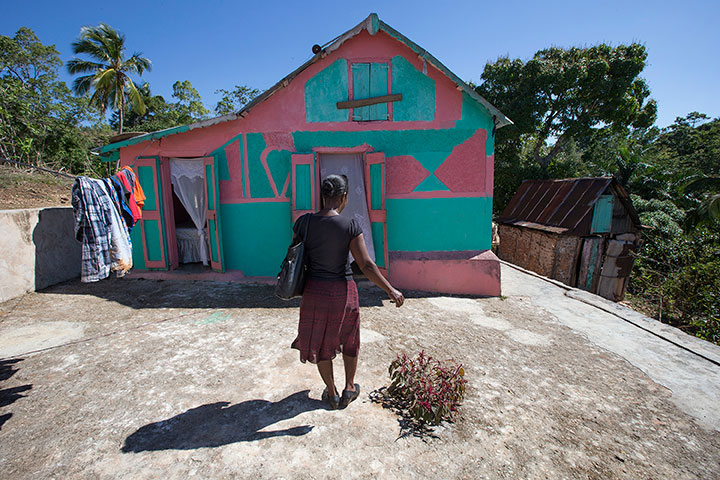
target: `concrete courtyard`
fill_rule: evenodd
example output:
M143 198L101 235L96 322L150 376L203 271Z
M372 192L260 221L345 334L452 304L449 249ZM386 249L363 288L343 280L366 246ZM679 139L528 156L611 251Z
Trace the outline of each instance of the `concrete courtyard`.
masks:
M299 364L297 352L288 348L296 332L299 301L283 302L274 297L270 286L207 281L115 279L87 285L74 280L0 304L0 479L75 478L420 478L675 479L720 478L720 348L596 297L503 265L503 298L444 297L408 292L406 305L397 310L375 287L361 286L362 343L357 381L362 387L361 397L343 411L328 411L320 400L322 385L313 364ZM465 366L468 389L460 418L424 436L409 435L396 413L372 401L367 394L388 384L387 367L398 352L416 353L422 350L439 359L453 358ZM342 386L342 362L336 359L337 385Z

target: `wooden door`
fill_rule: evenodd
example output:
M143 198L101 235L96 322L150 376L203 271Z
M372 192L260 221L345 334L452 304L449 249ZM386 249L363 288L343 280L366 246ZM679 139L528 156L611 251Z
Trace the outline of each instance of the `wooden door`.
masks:
M218 169L216 157L209 157L204 159L205 181L205 192L207 211L207 226L210 257L210 263L213 270L221 272L224 272L223 252L222 243L222 234L219 199L219 180L217 175Z
M375 251L376 263L382 272L386 277L389 263L387 244L387 216L385 203L386 195L386 173L385 154L382 152L374 152L365 154L365 179L367 202L372 232L372 238Z
M162 190L163 186L162 178L160 174L160 159L156 157L136 158L135 165L138 180L146 196L145 202L142 211L142 218L140 222L140 238L135 237L134 248L138 247L137 242L142 245L144 268L149 269L168 269L167 250L167 242L164 223ZM136 266L141 267L137 261Z
M586 237L581 241L583 242L579 260L579 268L577 280L577 287L595 294L600 276L604 257L605 243L605 239L601 237Z

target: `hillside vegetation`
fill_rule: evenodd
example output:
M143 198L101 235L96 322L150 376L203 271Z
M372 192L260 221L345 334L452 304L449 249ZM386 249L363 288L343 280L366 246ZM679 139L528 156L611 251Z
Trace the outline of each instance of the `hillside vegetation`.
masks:
M523 180L612 175L629 191L646 229L629 286L629 300L635 307L701 338L720 344L720 120L693 111L664 128L655 127L657 105L641 75L648 57L644 45L629 45L542 49L527 61L502 57L486 65L476 90L515 122L496 132L494 209L500 213ZM44 45L30 29L22 28L12 37L0 35L0 157L71 173L101 177L110 174L114 165L102 164L90 150L107 143L112 134L122 131L153 131L198 121L212 114L188 80L175 81L171 101L152 93L149 83L138 83L144 71L162 67L139 54L125 55L126 38L106 24L95 27L84 27L72 45L76 57L64 66L54 45ZM3 168L0 179L4 209L35 205L34 201L67 204L70 189L67 180L35 174L28 177L24 170ZM228 89L218 88L222 97L212 110L218 115L236 112L260 92L240 84ZM63 67L76 77L71 89L57 77Z

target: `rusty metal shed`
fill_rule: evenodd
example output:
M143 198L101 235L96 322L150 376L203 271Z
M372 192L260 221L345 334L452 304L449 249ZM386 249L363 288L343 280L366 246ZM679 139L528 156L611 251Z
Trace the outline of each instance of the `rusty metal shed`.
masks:
M501 259L546 276L616 301L623 299L633 262L632 252L639 244L641 227L639 218L625 189L612 176L583 178L524 181L501 215L497 220L500 240L497 254Z

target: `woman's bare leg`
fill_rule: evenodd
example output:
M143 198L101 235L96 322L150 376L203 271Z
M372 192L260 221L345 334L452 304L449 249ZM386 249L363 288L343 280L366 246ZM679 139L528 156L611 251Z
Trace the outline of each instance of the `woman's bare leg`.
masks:
M317 364L318 370L323 380L327 387L328 395L338 395L334 382L333 365L331 360L325 360L323 361L318 361Z
M355 386L354 379L357 367L357 356L353 357L343 354L343 358L345 374L345 390L351 391L355 391Z

